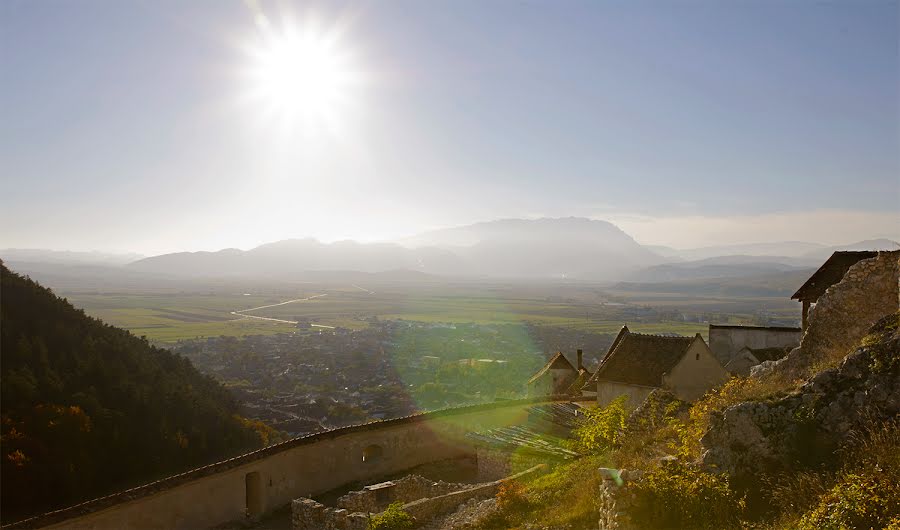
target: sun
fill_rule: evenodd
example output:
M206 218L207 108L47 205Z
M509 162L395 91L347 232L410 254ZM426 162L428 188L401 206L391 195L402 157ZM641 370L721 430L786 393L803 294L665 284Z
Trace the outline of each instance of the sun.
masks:
M359 80L359 75L353 65L350 54L340 45L340 31L323 29L310 22L303 27L286 20L281 28L276 29L267 23L260 25L259 38L249 47L250 65L247 70L253 99L261 104L265 113L293 121L300 120L320 122L326 125L336 119L338 114L351 102L353 91Z

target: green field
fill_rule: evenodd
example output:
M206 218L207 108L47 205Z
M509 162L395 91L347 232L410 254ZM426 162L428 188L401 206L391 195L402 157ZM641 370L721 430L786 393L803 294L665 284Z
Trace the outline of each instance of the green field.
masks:
M305 286L302 290L292 287L283 289L271 288L261 293L242 293L238 290L194 293L152 292L107 293L89 292L62 292L76 305L91 315L159 342L223 335L236 336L278 333L297 330L293 324L253 319L231 313L266 306L246 313L253 316L287 320L303 319L315 324L360 329L372 318L435 322L497 324L529 322L602 333L617 331L624 323L636 332L653 333L706 334L706 323L637 318L620 303L634 301L644 308L655 307L668 310L674 307L725 316L731 322L746 322L754 308L764 307L774 314L790 314L794 309L788 300L771 299L696 297L658 293L617 293L613 296L589 286L473 284L432 284L418 285L386 284L370 286L370 292L342 285ZM285 302L317 295L314 299Z

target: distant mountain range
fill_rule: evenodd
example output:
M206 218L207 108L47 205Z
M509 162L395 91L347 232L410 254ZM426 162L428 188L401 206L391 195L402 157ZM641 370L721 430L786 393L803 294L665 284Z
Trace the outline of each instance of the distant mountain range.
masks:
M7 261L46 263L98 265L123 265L146 257L136 253L108 253L92 251L88 252L64 251L41 249L24 249L10 248L0 250L0 257Z
M900 243L892 240L882 238L862 241L844 245L829 246L815 243L791 241L763 243L711 246L689 249L676 249L669 247L648 245L647 248L671 260L686 260L691 261L726 256L758 256L776 257L781 259L799 258L808 264L817 263L831 255L834 251L845 250L900 250Z
M436 276L646 282L650 283L715 278L735 278L801 271L817 266L835 250L900 249L899 243L883 238L833 247L807 242L780 242L734 245L686 249L641 245L615 225L605 221L571 217L529 220L505 219L427 232L395 242L378 243L338 242L328 244L309 238L278 241L247 250L225 249L214 252L182 252L130 260L124 255L11 249L0 251L0 257L23 271L38 270L43 274L103 276L115 268L123 272L122 279L132 283L142 275L172 278L238 278L279 281L290 280L310 281L368 276L393 281L420 281Z
M130 269L156 273L201 276L237 276L296 277L312 271L346 271L375 272L404 270L436 275L523 278L527 277L602 280L616 278L636 269L662 263L665 259L644 247L611 223L580 218L522 220L518 219L502 220L431 232L397 243L364 244L348 241L327 244L311 239L287 240L263 245L247 251L227 249L216 252L192 252L169 254L142 259L128 265Z

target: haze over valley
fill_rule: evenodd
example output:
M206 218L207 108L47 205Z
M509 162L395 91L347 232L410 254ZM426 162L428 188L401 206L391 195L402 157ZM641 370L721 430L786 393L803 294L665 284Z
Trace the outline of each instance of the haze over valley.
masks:
M900 0L620 2L348 0L0 0L0 226L0 530L515 530L791 530L900 528L900 45Z

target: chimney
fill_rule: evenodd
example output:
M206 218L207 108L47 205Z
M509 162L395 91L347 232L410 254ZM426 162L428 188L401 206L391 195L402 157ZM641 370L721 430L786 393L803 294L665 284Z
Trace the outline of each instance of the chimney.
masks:
M582 349L577 349L577 370L580 370L579 371L583 369L583 353Z

